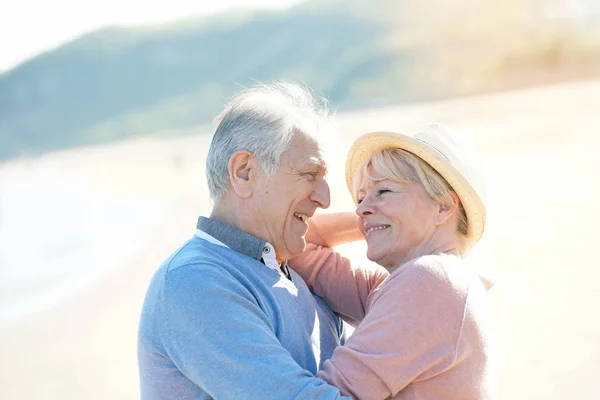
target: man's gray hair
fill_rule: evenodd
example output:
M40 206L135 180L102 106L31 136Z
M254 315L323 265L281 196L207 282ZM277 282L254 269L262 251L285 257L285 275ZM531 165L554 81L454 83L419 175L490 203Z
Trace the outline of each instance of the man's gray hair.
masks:
M215 120L217 127L208 152L206 164L206 174L210 196L213 202L220 200L229 188L230 181L228 166L230 158L235 152L244 150L249 152L258 160L263 171L267 176L272 175L279 170L281 156L288 149L293 133L300 133L315 138L324 118L328 115L327 101L322 98L316 98L308 89L293 83L277 82L270 84L260 84L244 90L233 98L223 111Z

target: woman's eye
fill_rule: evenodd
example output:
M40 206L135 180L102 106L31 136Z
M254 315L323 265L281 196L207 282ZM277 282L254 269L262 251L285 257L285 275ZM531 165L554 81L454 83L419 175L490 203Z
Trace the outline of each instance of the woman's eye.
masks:
M381 189L377 191L377 194L380 195L385 194L383 193L391 192L391 190L387 189Z
M357 199L357 204L361 204L363 200L364 199L361 198Z

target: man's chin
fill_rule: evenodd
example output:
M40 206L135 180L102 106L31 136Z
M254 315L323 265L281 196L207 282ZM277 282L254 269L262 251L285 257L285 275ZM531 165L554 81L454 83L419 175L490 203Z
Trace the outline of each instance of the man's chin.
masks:
M288 246L288 251L290 255L291 256L287 258L291 258L295 256L299 255L305 251L306 249L306 244L307 244L303 236L300 240L296 241L295 242L292 246Z

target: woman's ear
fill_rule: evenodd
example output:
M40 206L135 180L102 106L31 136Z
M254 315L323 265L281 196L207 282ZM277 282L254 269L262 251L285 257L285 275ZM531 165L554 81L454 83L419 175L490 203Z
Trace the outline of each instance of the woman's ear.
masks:
M460 201L457 194L451 190L450 194L452 199L452 203L448 205L449 204L438 204L438 213L436 217L436 225L442 225L448 221L452 216L456 214L459 208Z
M253 186L256 169L256 160L250 152L243 151L236 152L229 158L228 169L231 187L238 196L243 198L247 198L251 196L253 192Z

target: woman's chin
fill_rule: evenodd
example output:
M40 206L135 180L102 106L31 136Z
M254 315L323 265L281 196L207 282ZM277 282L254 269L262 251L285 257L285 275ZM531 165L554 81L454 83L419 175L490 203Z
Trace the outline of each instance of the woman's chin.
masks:
M377 252L368 250L367 253L367 258L371 261L379 264L383 257L383 255Z
M395 269L403 262L399 258L397 254L394 254L371 251L367 251L367 257L370 261L374 262L390 271Z

